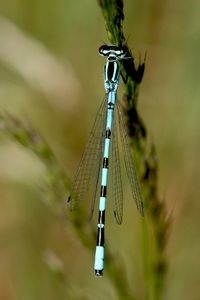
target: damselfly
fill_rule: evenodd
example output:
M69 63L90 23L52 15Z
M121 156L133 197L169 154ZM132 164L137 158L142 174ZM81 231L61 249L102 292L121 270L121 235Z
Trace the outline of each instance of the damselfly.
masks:
M89 139L78 168L73 182L71 194L68 200L73 210L78 201L84 199L87 191L92 183L92 196L91 215L93 214L95 201L97 195L97 191L100 190L99 206L98 227L97 240L94 266L95 276L103 276L104 260L104 237L105 215L105 210L107 195L107 190L109 163L110 152L111 152L112 166L111 165L113 199L114 203L114 215L118 224L122 224L123 208L123 194L120 169L119 160L119 150L117 140L117 128L116 119L114 116L114 109L118 115L119 128L124 156L125 165L133 196L140 214L143 216L144 213L141 192L137 177L134 163L129 145L128 136L124 120L123 113L118 102L116 101L120 75L120 61L132 58L126 56L126 52L125 48L112 45L104 45L99 48L99 54L106 57L106 63L104 67L104 84L106 96L98 111L97 116L90 134Z

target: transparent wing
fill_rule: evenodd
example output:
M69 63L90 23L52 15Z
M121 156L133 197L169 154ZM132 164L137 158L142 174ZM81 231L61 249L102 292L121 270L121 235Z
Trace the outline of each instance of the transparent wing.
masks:
M131 150L129 143L127 128L125 124L125 119L123 111L121 110L119 102L117 102L117 107L119 119L119 125L123 151L124 152L124 156L125 166L127 174L131 187L132 194L134 199L136 203L136 205L139 211L142 216L144 215L144 208L141 191L139 183L136 172L136 170L132 155Z
M107 101L105 99L100 106L93 126L90 133L88 141L86 145L80 162L78 167L73 181L71 193L68 199L69 204L72 211L77 207L78 202L82 200L86 197L86 194L89 190L91 193L91 215L92 215L94 208L97 188L97 184L99 179L99 174L102 161L103 149L103 141L104 137L103 134L105 130L106 107Z
M103 127L101 139L100 144L101 151L99 151L97 159L97 168L93 174L91 174L93 178L92 179L92 194L90 210L90 214L89 219L91 219L92 218L95 206L96 199L100 196L100 178L102 166L103 158L103 143L105 138L104 134L105 130L105 127ZM105 119L106 115L104 118Z
M114 117L114 121L112 133L111 148L112 153L111 158L111 175L112 181L111 179L112 185L112 194L114 210L114 215L117 223L121 225L123 218L123 193L121 175L119 152L117 128L117 123L116 116L117 118L116 114Z

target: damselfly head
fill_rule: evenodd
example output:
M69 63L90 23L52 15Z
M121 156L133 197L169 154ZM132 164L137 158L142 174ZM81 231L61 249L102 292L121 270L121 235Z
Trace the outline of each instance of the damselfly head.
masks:
M102 45L99 49L99 53L100 55L108 57L109 62L110 61L114 61L119 60L124 58L127 52L125 48L113 45Z

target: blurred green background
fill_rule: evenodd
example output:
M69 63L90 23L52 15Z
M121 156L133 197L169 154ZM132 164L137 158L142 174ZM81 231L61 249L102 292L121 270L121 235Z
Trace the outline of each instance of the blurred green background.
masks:
M149 142L155 142L159 163L159 196L167 203L168 215L172 214L171 232L167 248L168 270L163 299L178 300L200 300L200 263L199 259L200 247L200 190L199 186L200 168L199 152L200 142L199 118L200 112L200 58L200 0L185 1L127 0L125 4L125 33L137 61L147 52L145 76L140 88L139 101L139 111L148 129ZM103 17L96 1L48 0L0 0L0 108L10 112L26 122L30 122L46 139L68 177L72 178L100 102L103 96L102 70L104 59L98 56L98 47L104 43L108 43ZM106 274L101 280L93 277L93 254L84 247L75 233L66 213L64 218L53 211L43 199L40 189L46 174L45 168L35 155L13 142L10 138L1 132L0 140L0 300L63 299L118 299L114 286ZM123 226L116 226L113 218L111 205L108 203L106 242L127 270L127 279L136 299L145 299L145 286L140 249L140 219L131 201L127 200L125 204L125 216Z

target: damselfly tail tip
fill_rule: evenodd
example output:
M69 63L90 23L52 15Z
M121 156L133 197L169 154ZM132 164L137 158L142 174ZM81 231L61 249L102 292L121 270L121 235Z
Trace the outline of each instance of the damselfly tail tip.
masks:
M95 276L98 277L102 277L103 275L103 270L96 270L95 268L94 272L95 270Z

